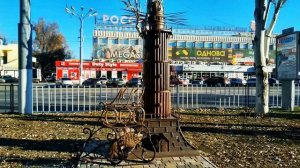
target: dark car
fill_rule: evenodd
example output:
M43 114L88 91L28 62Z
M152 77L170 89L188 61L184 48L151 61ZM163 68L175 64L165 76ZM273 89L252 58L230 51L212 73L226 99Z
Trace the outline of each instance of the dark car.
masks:
M247 85L250 86L256 86L256 78L251 78L247 80Z
M277 85L279 84L279 81L273 78L269 78L268 81L268 82L270 86ZM247 85L250 86L256 86L256 78L251 78L247 80Z
M274 85L278 85L279 83L280 82L276 79L274 78L270 78L268 79L269 85L273 86Z
M18 82L18 79L9 75L3 75L5 76L0 76L1 80L2 78L4 82L5 80L5 83L11 83Z
M204 79L200 78L201 79L194 79L192 82L193 85L203 85L204 83Z
M126 82L121 78L112 78L110 79L106 82L106 85L109 87L121 87L126 85Z
M206 79L204 82L204 84L207 84L209 86L225 86L230 84L230 80L228 78L224 77L213 77Z
M170 86L172 87L176 85L181 85L182 84L182 80L181 82L178 78L174 78L170 79Z
M98 78L89 78L85 80L82 84L84 86L96 86L98 81L101 79Z
M233 86L243 86L247 84L247 81L243 79L239 78L231 78L230 81L230 85Z
M142 81L141 78L131 78L128 82L127 80L126 86L132 87L133 86L141 86L142 85Z

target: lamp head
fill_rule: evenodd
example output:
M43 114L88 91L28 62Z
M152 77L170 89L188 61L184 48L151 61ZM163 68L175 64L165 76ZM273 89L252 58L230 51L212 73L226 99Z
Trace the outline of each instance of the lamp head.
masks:
M72 13L69 8L66 7L65 10L67 13L71 14Z

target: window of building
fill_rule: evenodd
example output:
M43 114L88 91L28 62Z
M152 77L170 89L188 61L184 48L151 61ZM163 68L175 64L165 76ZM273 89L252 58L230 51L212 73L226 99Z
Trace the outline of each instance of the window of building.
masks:
M143 39L139 39L138 42L139 40L139 45L143 45Z
M197 42L195 45L196 48L204 48L204 43L202 42Z
M109 44L118 44L118 39L109 39Z
M223 43L224 45L224 47L222 45L222 48L227 48L231 48L231 43Z
M108 42L108 38L99 38L98 40L98 44L107 44Z
M138 41L140 40L136 39L130 39L130 45L138 45Z
M97 46L98 42L98 38L93 38L93 44L96 44ZM0 45L1 45L1 44L0 43Z
M214 43L214 47L212 48L218 48L216 49L222 48L222 43Z
M213 48L213 43L211 42L205 42L204 47L205 48Z
M233 49L239 49L239 44L238 43L234 43L232 46Z
M186 45L186 47L190 48L194 48L195 47L195 43L193 42L187 42Z
M177 47L186 47L186 42L177 42Z
M238 48L243 49L247 49L248 48L248 44L240 44L240 47Z
M170 47L176 47L176 42L169 42L168 45Z
M253 44L248 44L248 49L254 49L254 48Z
M275 46L274 48L274 44L270 44L269 46L269 50L274 50Z
M129 43L129 39L119 39L119 44L124 44L128 45Z

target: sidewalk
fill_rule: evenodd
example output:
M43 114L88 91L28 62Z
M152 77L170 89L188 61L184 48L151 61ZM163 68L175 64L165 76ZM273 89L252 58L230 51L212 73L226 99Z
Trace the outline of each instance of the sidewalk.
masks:
M173 157L155 158L155 160L150 163L146 163L131 161L122 161L119 165L115 166L107 165L100 165L96 163L79 163L78 168L100 168L105 167L110 168L114 167L119 168L215 168L217 167L204 157L200 155L199 156L185 157Z

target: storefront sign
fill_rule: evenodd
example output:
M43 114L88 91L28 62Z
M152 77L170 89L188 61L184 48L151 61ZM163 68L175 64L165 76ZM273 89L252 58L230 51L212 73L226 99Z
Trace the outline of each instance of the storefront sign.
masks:
M124 70L125 69L134 69L132 68L142 69L142 64L136 63L129 63L111 62L98 62L88 61L83 63L83 67L84 69L97 68L119 68ZM56 61L55 63L56 67L79 67L80 63L80 62L76 60L71 60L73 61Z

